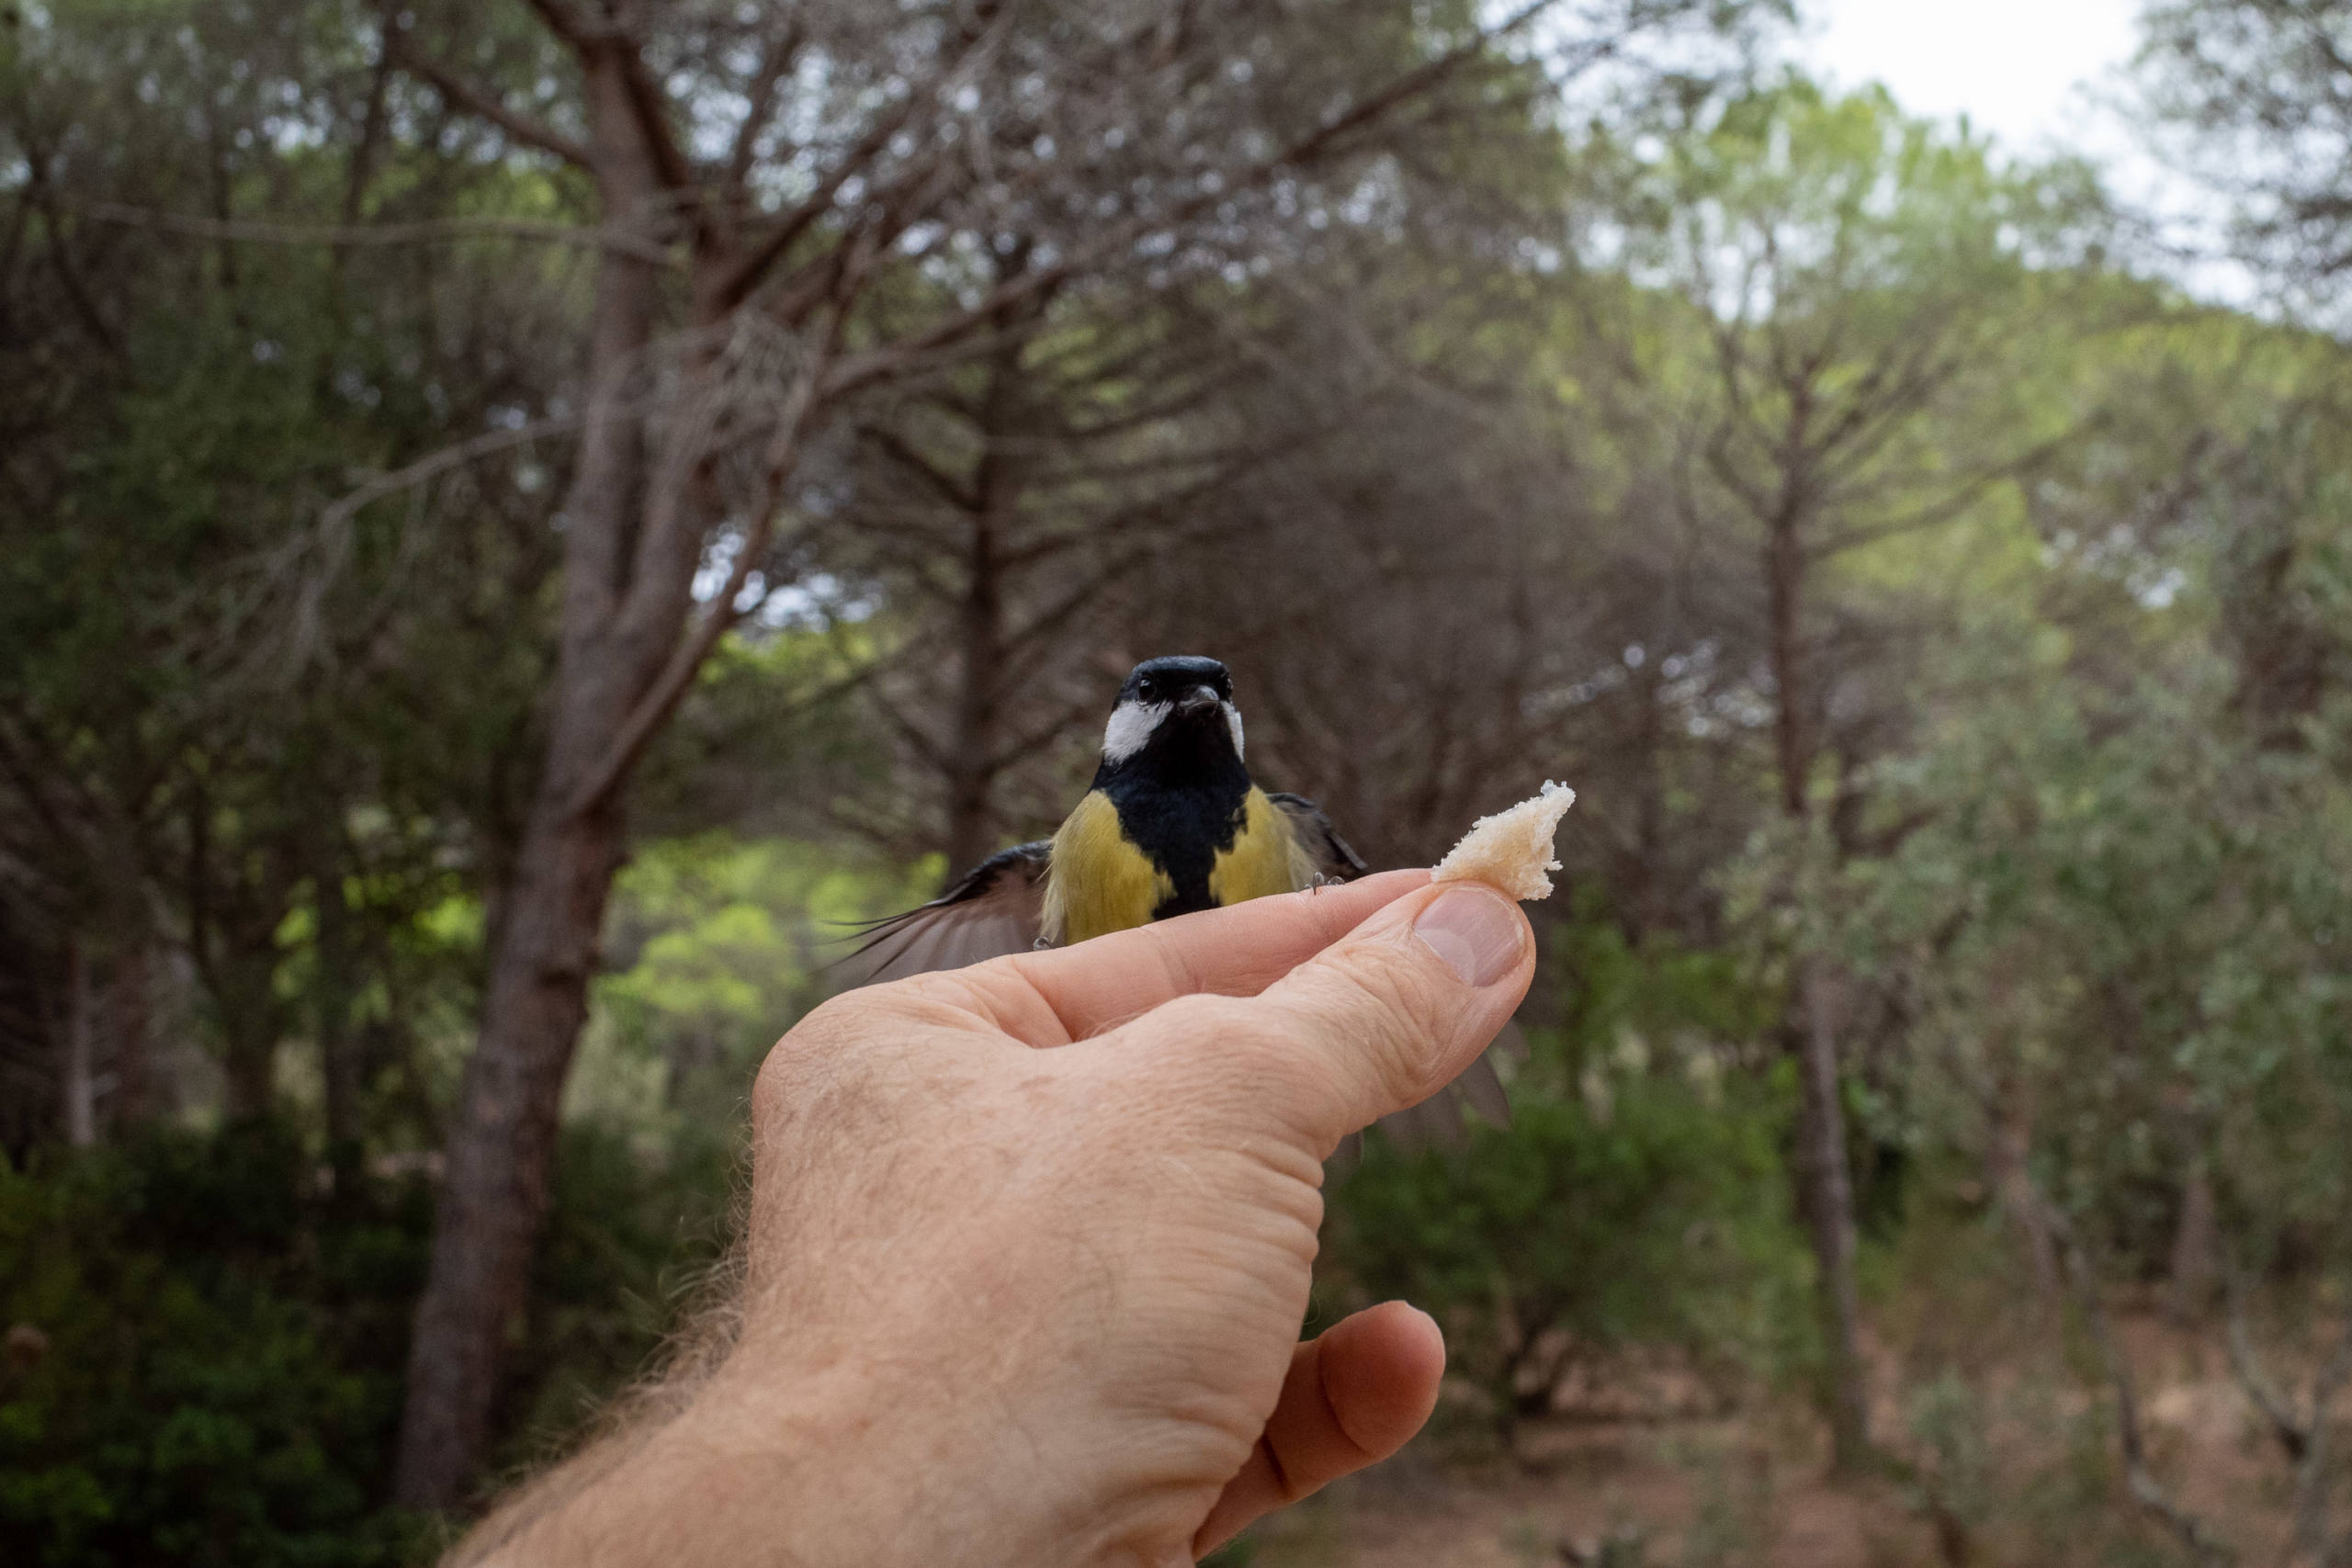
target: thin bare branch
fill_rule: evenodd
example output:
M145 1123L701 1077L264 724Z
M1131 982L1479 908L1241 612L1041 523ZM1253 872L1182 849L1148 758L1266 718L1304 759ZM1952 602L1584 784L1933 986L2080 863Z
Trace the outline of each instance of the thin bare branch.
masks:
M727 195L730 197L745 185L757 154L759 139L772 121L779 85L797 60L807 32L803 22L797 15L788 24L784 33L763 53L759 69L748 89L746 112L736 129L726 168Z
M384 246L449 242L485 237L508 238L614 252L665 265L676 265L676 253L638 232L520 218L470 217L373 224L292 224L238 220L224 220L107 201L60 201L86 220L211 240L288 245Z
M2246 1321L2244 1282L2234 1263L2225 1263L2223 1270L2226 1344L2231 1366L2243 1390L2269 1425L2274 1437L2290 1462L2301 1463L2310 1447L2311 1432L2288 1406L2262 1371L2251 1342Z
M698 184L695 167L679 142L669 115L668 99L646 64L641 47L633 39L615 39L599 46L617 52L626 96L665 190L684 192Z
M1841 530L1807 546L1808 558L1818 561L1860 547L1939 525L1958 515L1995 485L2029 472L2041 461L2076 442L2089 423L2086 421L2071 427L2064 434L2006 460L1988 466L1953 486L1946 494L1903 515L1877 525Z
M1284 171L1310 166L1343 152L1348 137L1433 87L1500 39L1525 28L1558 0L1535 0L1498 26L1403 74L1285 148L1247 164L1215 191L1204 190L1169 209L1106 228L1090 243L1077 247L1050 265L1028 269L1002 281L975 304L903 342L849 357L837 367L825 395L840 396L902 372L937 350L955 344L1039 291L1057 287L1092 263L1135 243L1148 233L1177 225L1229 199L1238 191L1258 188Z
M560 39L577 49L600 41L604 36L600 31L593 29L560 0L526 0L530 7L540 18L543 24Z
M822 407L818 395L839 326L838 318L827 323L788 389L763 463L761 492L728 578L703 617L678 644L667 664L634 705L601 760L567 805L564 815L573 818L594 807L616 787L684 694L710 651L749 608L741 603L751 574L768 557L775 520L802 452L807 433Z
M877 120L859 144L839 161L813 192L790 212L786 214L727 270L716 292L720 304L730 308L749 297L787 251L830 209L842 185L864 169L907 121L916 106L911 93L893 112Z
M874 444L899 467L912 473L922 484L956 511L969 513L979 511L980 501L961 479L949 473L889 426L868 424L862 426L858 434Z
M889 698L886 688L880 682L872 682L868 695L884 716L913 749L927 766L936 771L944 769L947 760L944 750L905 711ZM869 674L882 667L878 661Z
M2119 1439L2128 1491L2141 1507L2165 1526L2202 1568L2226 1568L2236 1560L2233 1547L2214 1535L2198 1517L2178 1506L2149 1469L2135 1384L2129 1363L2114 1336L2088 1258L2068 1217L2038 1191L2030 1188L2030 1201L2036 1204L2057 1241L2086 1325L2099 1355L2114 1394Z
M1064 704L1055 710L1049 717L1028 729L1011 736L984 764L989 772L1000 771L1029 756L1032 752L1066 734L1073 727L1085 722L1099 710L1099 697L1090 693L1085 698Z
M430 85L454 106L494 124L514 141L544 151L584 170L594 167L593 150L543 122L512 108L494 95L478 88L410 44L406 32L396 30L388 35L387 46L399 67Z
M373 502L427 482L444 473L492 455L579 427L584 416L577 413L535 420L509 429L496 429L441 448L414 462L372 479L335 501L322 513L322 525L340 525Z

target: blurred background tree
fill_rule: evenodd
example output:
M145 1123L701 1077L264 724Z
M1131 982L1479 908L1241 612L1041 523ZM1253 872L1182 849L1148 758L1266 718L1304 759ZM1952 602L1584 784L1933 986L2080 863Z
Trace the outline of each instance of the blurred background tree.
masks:
M1943 1561L2048 1561L2053 1540L2211 1559L2223 1538L2315 1564L2345 1551L2347 1043L2343 946L2352 930L2352 458L2328 282L2339 273L2346 6L2244 0L2152 6L2141 81L2237 203L2242 258L2316 317L2192 301L2082 164L2018 160L1871 91L1838 96L1773 62L1788 16L1768 4L898 6L64 0L0 8L0 1520L8 1562L402 1562L643 1367L725 1261L745 1086L768 1042L820 996L841 929L1055 821L1087 773L1107 694L1138 657L1206 651L1235 667L1260 775L1317 797L1376 864L1415 863L1547 775L1577 784L1509 1128L1411 1157L1377 1142L1333 1187L1321 1303L1408 1293L1447 1323L1468 1420L1532 1466L1544 1423L1638 1405L1666 1368L1689 1415L1809 1410L1774 1440L1799 1462L1912 1499ZM2241 1509L2153 1434L2148 1310L2233 1377L2268 1490ZM2018 1404L2018 1382L2075 1390L2073 1416Z

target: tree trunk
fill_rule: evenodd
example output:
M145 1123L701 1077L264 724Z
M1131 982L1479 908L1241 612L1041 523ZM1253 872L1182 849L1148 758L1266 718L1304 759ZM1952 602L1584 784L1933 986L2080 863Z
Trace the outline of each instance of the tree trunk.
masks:
M1986 1181L2001 1208L2022 1239L2040 1300L2053 1315L2063 1305L2063 1280L2057 1246L2030 1170L2033 1114L2018 1073L2004 1074L1996 1088L1985 1157Z
M1666 903L1666 839L1667 828L1665 754L1667 717L1661 655L1649 649L1631 682L1633 701L1637 705L1633 746L1637 761L1633 843L1626 860L1620 925L1629 945L1638 949L1649 933L1665 929L1670 914Z
M563 1081L586 1011L586 993L607 893L622 855L622 817L616 803L565 819L559 792L544 790L526 833L492 964L480 1041L467 1066L457 1122L450 1130L427 1281L414 1321L394 1495L409 1506L447 1508L461 1502L489 1438L506 1331L526 1303L532 1250L546 1212Z
M997 771L992 755L998 744L998 685L1001 667L1002 601L1000 567L997 559L999 518L992 505L988 480L994 456L982 456L978 504L969 517L966 587L959 613L959 675L952 746L947 752L948 826L946 847L951 878L971 869L994 850L996 833L992 795Z
M1804 823L1809 817L1808 784L1813 761L1806 701L1803 613L1805 559L1800 530L1794 518L1783 518L1771 528L1767 556L1770 657L1776 689L1774 721L1776 764L1782 812L1792 822Z
M328 1161L334 1177L336 1200L345 1201L355 1191L361 1168L360 1084L351 1018L354 986L349 912L345 897L343 871L333 831L323 832L313 853L312 878L316 921L315 1024L321 1069Z
M1004 649L1003 566L1000 557L1018 502L1020 473L1007 446L1018 416L1021 343L1010 332L991 355L978 421L982 445L972 483L964 596L959 606L959 683L954 742L949 753L948 852L951 875L968 870L997 848L993 790L998 773Z
M1816 1268L1816 1304L1824 1340L1834 1468L1849 1474L1862 1466L1869 1450L1867 1376L1860 1351L1854 1198L1847 1156L1837 1044L1818 959L1800 952L1792 966L1783 1027L1783 1039L1798 1061L1801 1088L1798 1175ZM1776 689L1775 739L1783 814L1800 828L1809 820L1808 780L1813 761L1802 622L1805 558L1797 516L1785 513L1770 530L1767 562L1771 650Z
M111 1123L118 1129L138 1127L152 1114L154 1091L152 1054L153 961L152 942L143 931L135 935L117 964L109 987L112 998L115 1083L110 1115Z
M666 663L690 606L691 552L680 575L677 540L662 537L662 499L648 495L642 423L626 405L629 378L652 343L661 280L650 263L610 247L600 254L591 337L589 411L564 507L564 579L547 755L492 934L481 1028L448 1137L428 1273L414 1320L392 1493L401 1506L443 1510L462 1503L490 1437L507 1329L526 1301L532 1251L546 1211L563 1082L582 1024L606 900L625 852L619 780L593 803L579 798L620 735L633 704ZM623 59L601 50L583 58L599 196L608 223L643 223L655 215L661 186L650 146L633 120ZM646 605L677 576L673 603Z
M2192 1162L2185 1179L2181 1206L2171 1252L2168 1315L2175 1324L2188 1325L2202 1320L2219 1294L2221 1283L2221 1244L2216 1199L2207 1162L2200 1156Z
M1838 1057L1818 960L1799 958L1792 979L1789 1010L1799 1034L1792 1043L1800 1064L1801 1101L1799 1165L1807 1222L1817 1270L1816 1303L1826 1354L1826 1394L1832 1428L1834 1468L1848 1474L1860 1468L1869 1452L1867 1374L1860 1346L1860 1305L1855 1267L1857 1235L1838 1078Z
M274 1106L276 1050L279 1040L274 995L275 952L232 951L218 960L215 973L220 983L215 992L224 1039L225 1113L231 1121L245 1121L268 1116Z
M85 946L80 937L69 937L64 1069L62 1076L63 1121L69 1145L79 1149L96 1143L94 1026L92 991Z

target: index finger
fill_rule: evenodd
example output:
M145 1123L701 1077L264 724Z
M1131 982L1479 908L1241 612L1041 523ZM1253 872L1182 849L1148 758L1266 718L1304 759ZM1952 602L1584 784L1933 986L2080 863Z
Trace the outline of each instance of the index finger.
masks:
M1024 954L1004 961L1051 1008L1072 1041L1085 1039L1131 1021L1177 997L1203 993L1253 997L1353 929L1379 908L1430 881L1427 869L1393 871L1304 892L1268 897L1098 937L1073 946Z

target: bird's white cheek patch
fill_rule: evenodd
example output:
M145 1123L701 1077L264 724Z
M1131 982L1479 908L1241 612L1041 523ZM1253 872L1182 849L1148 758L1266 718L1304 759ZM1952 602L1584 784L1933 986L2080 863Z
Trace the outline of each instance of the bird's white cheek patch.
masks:
M1237 707L1230 701L1221 703L1229 728L1236 758L1240 758L1245 755L1244 730L1242 718Z
M1144 746L1151 734L1170 710L1169 704L1143 704L1130 701L1120 704L1114 710L1106 728L1102 749L1103 761L1115 764L1133 755Z

